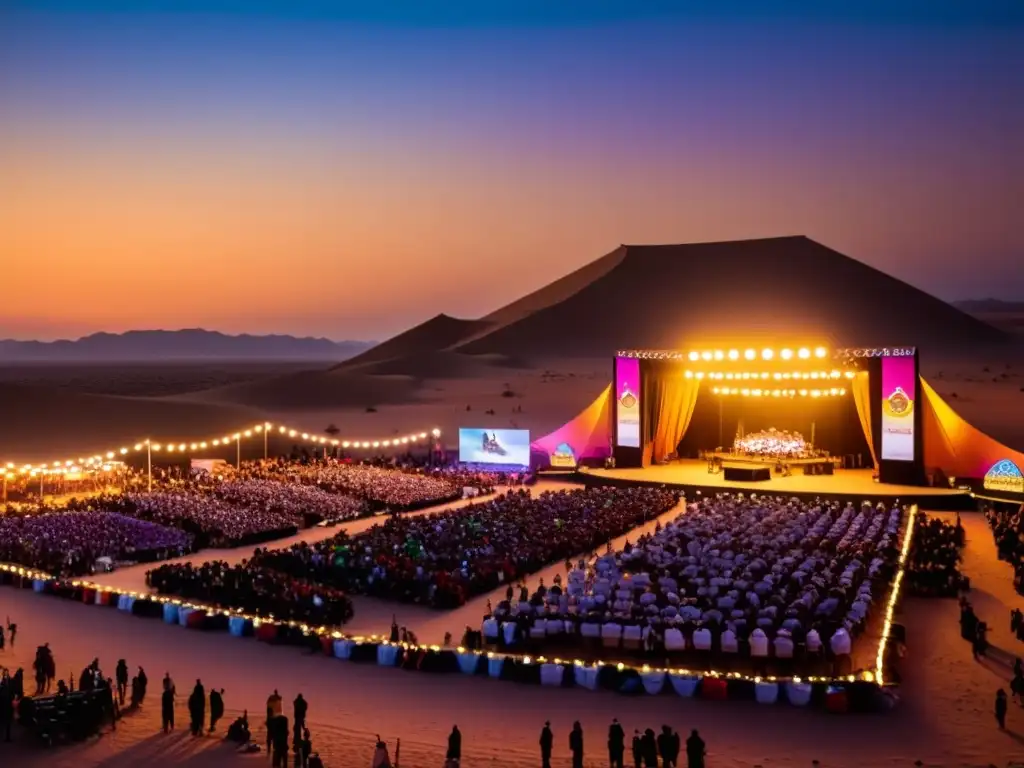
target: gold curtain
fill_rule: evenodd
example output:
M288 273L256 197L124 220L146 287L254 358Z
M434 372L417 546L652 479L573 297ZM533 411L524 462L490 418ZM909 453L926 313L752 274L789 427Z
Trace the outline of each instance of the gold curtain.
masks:
M852 390L858 415L869 449L873 466L877 469L878 464L873 441L871 400L869 376L868 371L859 371L852 381Z
M644 442L644 464L661 462L676 450L692 419L700 384L697 380L686 379L677 371L664 373L656 378L647 390L647 394L652 397L651 401L654 423L649 439Z

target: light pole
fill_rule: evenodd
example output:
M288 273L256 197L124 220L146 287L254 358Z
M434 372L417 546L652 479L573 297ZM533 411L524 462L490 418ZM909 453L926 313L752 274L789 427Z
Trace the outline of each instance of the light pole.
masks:
M147 489L150 493L152 490L152 453L151 442L148 438L146 441L147 457Z
M236 469L240 469L240 440L241 436L239 432L234 435L236 442Z
M264 439L264 460L268 460L268 436L269 430L271 425L268 423L264 423L263 435Z

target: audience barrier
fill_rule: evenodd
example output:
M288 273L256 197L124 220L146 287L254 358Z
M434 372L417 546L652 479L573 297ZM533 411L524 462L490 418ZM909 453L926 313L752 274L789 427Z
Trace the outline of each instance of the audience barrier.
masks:
M589 690L607 690L629 695L670 695L719 701L742 700L768 705L781 702L837 714L889 710L897 701L894 686L856 677L803 679L796 677L750 677L735 673L657 669L599 662L569 661L483 651L392 643L376 637L352 637L292 623L276 623L162 597L120 593L115 589L79 581L59 582L44 574L0 563L0 583L90 604L115 607L120 611L193 629L228 632L233 637L253 637L267 643L309 647L311 634L319 637L322 653L336 659L428 673L461 674L550 687L577 687Z

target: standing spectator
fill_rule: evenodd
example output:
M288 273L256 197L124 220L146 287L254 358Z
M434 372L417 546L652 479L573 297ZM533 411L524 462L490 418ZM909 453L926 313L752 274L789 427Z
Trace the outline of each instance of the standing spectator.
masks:
M624 730L617 719L613 719L611 726L609 728L608 741L609 763L612 768L623 768L624 753L625 749L625 735Z
M213 733L217 723L224 715L224 709L223 696L224 690L211 689L209 698L210 708L210 723L209 732Z
M575 721L569 739L569 747L572 754L572 768L583 768L584 748L584 739L582 727L579 721Z
M550 727L550 721L546 721L541 733L539 741L542 761L542 768L551 768L551 761L553 745L553 734Z
M162 694L161 706L162 728L165 734L174 729L174 691L173 686L169 687L165 684Z
M200 680L196 679L196 684L188 701L188 705L190 716L190 720L191 732L193 736L198 736L202 734L205 717L206 698L204 688Z
M117 664L115 675L119 705L123 707L127 690L129 673L125 659L120 659Z
M697 729L693 729L690 736L687 740L686 744L688 768L705 768L705 760L706 746L704 741L699 735Z
M457 725L454 725L448 739L448 746L446 756L446 760L453 761L457 766L461 758L461 747L462 737Z
M1005 721L1007 710L1007 699L1005 691L1003 689L999 689L996 694L995 709L995 716L1000 730L1005 730Z

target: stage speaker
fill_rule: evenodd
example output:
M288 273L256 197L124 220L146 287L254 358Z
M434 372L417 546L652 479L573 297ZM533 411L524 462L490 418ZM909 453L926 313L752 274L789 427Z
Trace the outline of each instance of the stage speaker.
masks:
M821 465L822 474L827 475L834 475L834 470L835 468L833 462L826 462Z

